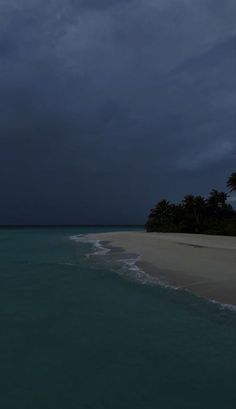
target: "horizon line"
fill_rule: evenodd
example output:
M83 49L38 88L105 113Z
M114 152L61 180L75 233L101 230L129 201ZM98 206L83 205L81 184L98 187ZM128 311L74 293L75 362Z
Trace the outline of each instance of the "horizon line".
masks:
M0 228L37 228L35 227L40 228L51 227L49 228L58 227L144 227L144 224L0 224Z

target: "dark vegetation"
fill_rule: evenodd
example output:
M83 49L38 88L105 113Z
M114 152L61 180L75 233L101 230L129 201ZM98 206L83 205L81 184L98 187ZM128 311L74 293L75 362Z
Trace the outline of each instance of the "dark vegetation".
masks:
M166 200L161 200L150 212L146 225L146 230L149 232L170 232L193 233L228 235L236 235L236 212L233 208L227 201L230 194L213 189L207 198L200 196L188 195L184 197L181 203L177 204L173 204ZM231 192L236 191L236 171L228 178L227 186Z

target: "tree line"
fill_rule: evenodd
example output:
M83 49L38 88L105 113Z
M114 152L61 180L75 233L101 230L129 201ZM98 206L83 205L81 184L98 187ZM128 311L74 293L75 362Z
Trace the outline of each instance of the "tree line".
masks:
M149 232L170 232L193 233L229 235L236 235L236 212L231 205L227 201L229 193L224 192L213 189L205 199L203 196L186 195L180 203L175 204L163 199L150 211L146 225L146 230ZM230 193L236 190L236 171L228 178L227 185Z

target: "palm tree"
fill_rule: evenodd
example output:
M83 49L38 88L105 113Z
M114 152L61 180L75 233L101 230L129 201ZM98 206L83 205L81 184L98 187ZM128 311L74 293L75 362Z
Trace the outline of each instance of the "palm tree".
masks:
M229 177L227 182L227 186L230 190L230 192L236 191L236 172L232 173L230 177Z
M215 189L212 189L209 196L208 201L208 205L209 203L210 207L217 208L221 208L225 207L228 196L228 194L224 192L219 191Z
M160 214L164 214L167 213L170 208L170 202L168 202L168 201L164 199L162 200L156 204L156 206L152 209L151 210L149 217L152 218L159 216Z
M188 214L189 211L192 215L195 221L195 226L194 228L195 232L199 232L201 229L201 224L202 220L201 220L206 206L205 199L201 196L186 195L183 200L182 203L183 207ZM185 216L187 215L186 213Z
M167 201L167 200L164 199L159 202L156 205L151 211L148 218L146 225L147 232L148 231L173 231L173 229L176 229L175 224L176 210L178 206L174 205Z
M158 231L160 226L161 225L165 225L169 215L171 206L169 202L168 201L163 199L158 203L156 205L151 211L148 218L146 225L146 226L147 231Z

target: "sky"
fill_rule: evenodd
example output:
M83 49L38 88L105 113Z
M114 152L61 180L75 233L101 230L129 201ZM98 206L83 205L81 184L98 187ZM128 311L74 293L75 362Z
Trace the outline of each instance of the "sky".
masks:
M140 224L145 222L150 208L162 198L177 202L186 194L206 194L213 188L226 190L226 179L236 168L236 0L20 0L0 0L0 224Z

